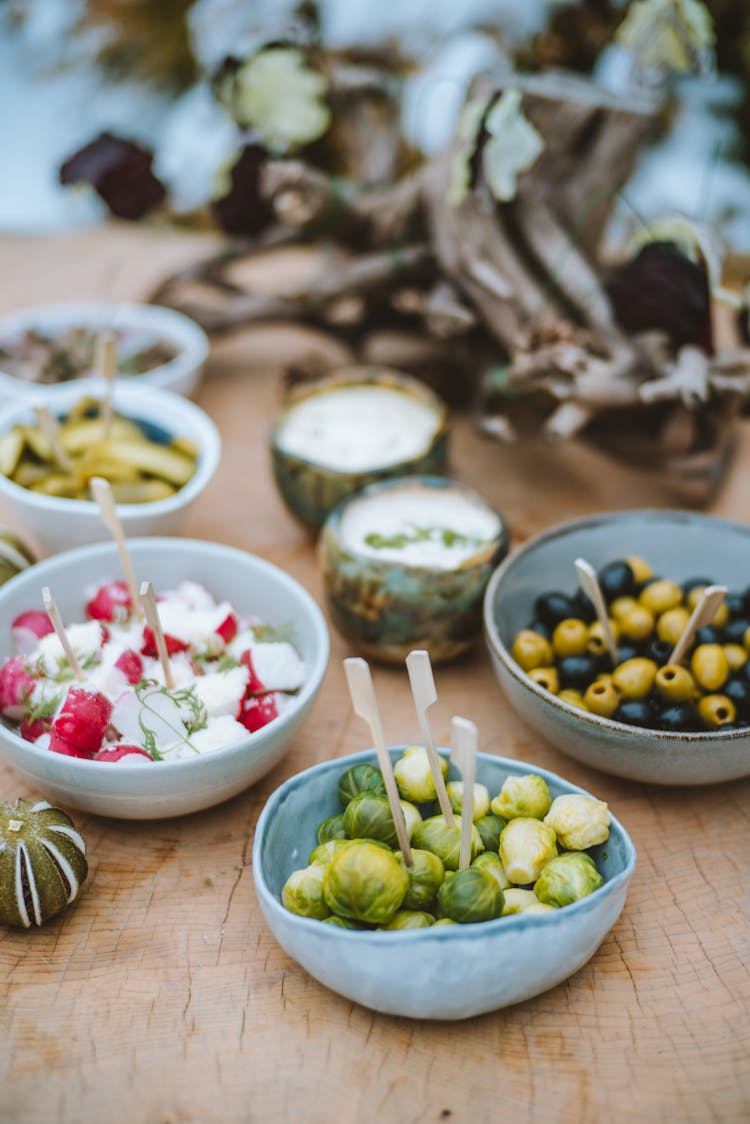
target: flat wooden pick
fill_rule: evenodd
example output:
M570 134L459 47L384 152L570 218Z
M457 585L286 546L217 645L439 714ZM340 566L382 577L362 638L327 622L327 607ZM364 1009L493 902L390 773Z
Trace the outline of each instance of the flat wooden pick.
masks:
M147 622L154 634L157 651L164 674L165 680L165 685L168 690L173 690L175 686L166 643L159 616L153 589L151 582L146 581L141 584L140 591L140 597L144 610Z
M405 658L413 697L424 742L432 777L441 811L448 825L454 828L455 820L446 789L439 756L435 747L428 715L428 708L437 701L437 696L429 654L426 650L414 650Z
M575 566L582 588L592 602L598 620L601 625L605 642L614 666L619 663L619 659L617 647L611 627L607 608L595 570L584 558L578 558L575 562Z
M698 602L669 658L669 664L679 664L684 658L698 629L710 623L728 591L728 587L717 585L712 585L705 588Z
M92 477L89 482L91 490L98 505L101 520L114 537L125 577L130 593L134 611L143 616L143 608L138 584L130 555L124 530L116 510L115 503L110 484L106 479L98 477Z
M102 406L101 415L103 422L103 431L102 440L108 440L111 427L113 412L113 397L115 381L117 370L117 348L115 335L109 331L101 334L98 343L97 366L98 371L107 383L106 395Z
M451 723L451 758L462 774L462 796L459 870L471 865L471 846L473 827L474 791L478 737L476 725L469 720L459 717L453 717Z
M62 619L61 615L48 587L43 587L42 592L43 603L48 615L75 677L80 682L84 682L84 676L69 640Z
M60 437L60 427L56 419L45 405L34 405L33 410L40 428L49 441L55 458L63 469L67 472L73 473L75 469L73 462L62 445Z
M391 760L386 748L382 724L369 666L363 658L349 658L344 660L344 668L351 700L354 712L368 724L375 746L398 838L399 846L406 865L411 868L413 860L403 812Z

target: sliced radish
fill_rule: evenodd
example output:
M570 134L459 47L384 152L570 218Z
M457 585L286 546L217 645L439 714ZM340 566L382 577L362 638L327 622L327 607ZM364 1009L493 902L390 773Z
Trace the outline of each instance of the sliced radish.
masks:
M240 723L251 732L257 731L279 716L274 694L270 693L257 697L249 697L244 705L239 718Z
M113 763L125 760L133 763L137 763L134 759L145 759L150 762L153 760L147 752L138 746L127 744L118 744L102 748L94 757L93 760Z
M20 613L13 622L11 628L14 641L18 650L25 655L30 653L35 647L38 640L54 631L52 624L47 613L39 610L30 610Z
M127 649L118 657L113 666L124 674L128 683L132 685L139 683L142 680L144 668L143 662L139 654L131 649Z
M60 736L53 730L51 734L48 748L52 751L60 754L83 759L91 759L91 754L81 750Z
M141 649L141 654L151 658L158 658L158 654L154 632L149 626L145 626L143 633L143 645ZM173 655L187 650L189 645L175 636L165 633L165 639L168 655Z
M216 629L216 633L223 639L225 644L229 644L236 635L238 630L238 621L235 613L229 613Z
M50 722L40 718L31 720L25 715L20 724L19 729L20 736L29 742L34 742L49 730L50 726Z
M127 584L122 581L112 581L101 586L86 605L86 612L89 618L111 622L124 620L132 608L132 600Z
M29 671L24 658L20 655L11 657L7 660L0 671L0 712L6 716L15 719L21 719L24 715L26 701L32 693L36 681Z
M247 690L248 694L252 695L265 693L268 689L261 680L256 671L254 666L251 652L247 649L240 657L240 663L248 669L249 673L249 678Z
M60 711L52 727L53 733L83 753L89 755L95 753L101 748L112 713L112 703L101 693L81 687L71 687Z

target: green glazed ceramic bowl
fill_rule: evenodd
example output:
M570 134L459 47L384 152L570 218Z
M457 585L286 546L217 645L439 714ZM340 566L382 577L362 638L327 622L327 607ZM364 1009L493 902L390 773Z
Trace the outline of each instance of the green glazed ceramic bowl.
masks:
M274 422L271 434L271 452L274 477L281 495L289 511L310 530L317 531L335 506L348 496L379 480L415 474L443 475L447 470L448 446L447 411L441 400L421 382L405 374L382 368L357 367L348 368L302 388L291 396ZM418 455L397 462L356 471L337 470L285 450L280 444L280 432L291 411L306 399L338 390L348 386L376 386L398 391L408 398L425 404L436 414L436 425L434 431Z
M387 663L401 663L413 648L427 649L434 664L463 654L476 640L482 631L482 599L494 567L504 558L508 548L508 537L503 518L472 489L441 477L414 476L372 485L337 507L326 522L321 535L319 551L328 608L338 630L368 657ZM388 558L373 557L343 540L342 525L353 505L376 495L393 495L415 487L454 493L497 521L497 531L452 570Z

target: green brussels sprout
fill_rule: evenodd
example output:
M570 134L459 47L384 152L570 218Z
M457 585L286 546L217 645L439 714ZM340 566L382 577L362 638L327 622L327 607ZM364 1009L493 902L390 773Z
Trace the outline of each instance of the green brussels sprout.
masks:
M489 790L483 784L475 783L473 797L473 811L472 818L474 822L487 815L490 810ZM463 781L450 781L446 786L448 797L454 814L461 814L463 802Z
M505 826L507 821L500 817L490 813L475 821L475 826L479 833L486 850L497 852L499 847L500 833Z
M473 861L472 865L486 870L493 875L501 889L505 890L511 885L498 854L489 851L485 851L477 856Z
M375 792L385 795L386 791L382 775L378 768L371 764L363 763L351 767L342 774L338 783L338 799L344 809L350 801L364 791Z
M323 894L330 910L339 916L378 925L386 924L401 906L409 885L409 878L404 868L389 851L372 844L364 844L342 848L323 870Z
M513 884L528 884L534 882L539 876L544 865L557 854L555 831L550 826L536 819L520 817L510 820L501 833L499 851L499 856L508 877Z
M533 891L514 887L504 891L504 901L502 913L503 916L525 912L536 905L540 904L538 899Z
M316 862L304 869L293 871L283 888L281 898L283 906L291 912L300 916L322 920L326 918L331 911L324 897L323 888L323 878L326 866Z
M552 802L550 792L544 779L536 774L521 776L508 776L503 784L500 793L491 801L491 811L507 820L523 817L541 819L547 814Z
M308 861L308 865L318 863L325 865L330 862L336 852L342 848L350 844L352 840L335 838L317 845L310 854Z
M346 929L355 930L360 930L362 926L347 918L343 918L333 914L328 917L323 919L323 923Z
M430 927L435 924L435 919L433 915L427 912L409 909L398 910L389 923L378 927L382 930L413 929Z
M480 867L472 866L459 871L448 873L438 893L438 899L442 915L461 923L483 922L499 917L503 908L503 893L492 873Z
M552 859L545 865L535 883L534 892L541 902L562 908L588 895L599 888L604 881L590 856L582 852L567 852Z
M343 814L343 819L346 833L350 838L365 837L382 841L393 847L397 845L397 835L387 796L374 792L362 792L350 801Z
M417 803L424 803L436 799L436 791L427 753L425 748L420 746L410 746L405 750L403 755L394 765L394 773L400 794L406 800ZM445 759L440 758L440 764L444 777L447 776L449 766Z
M450 827L442 815L435 815L421 822L417 827L413 835L413 840L415 847L433 852L441 859L446 870L454 871L458 869L460 854L460 816L455 817L457 826ZM471 859L475 858L484 848L477 829L472 827Z
M401 852L396 852L395 857L404 867L409 878L409 887L403 902L404 908L408 910L419 910L425 908L436 896L439 888L445 878L445 870L442 862L436 854L426 850L421 850L414 848L412 852L412 867L406 867Z
M410 841L418 825L422 823L422 817L420 812L413 804L405 800L401 800L400 803L404 817L407 835Z
M561 846L570 851L580 851L604 842L609 836L610 817L606 803L582 794L568 794L556 797L543 821L552 827Z
M458 923L451 918L444 917L436 920L435 922L435 926L454 925Z
M345 828L342 814L337 814L326 819L317 828L317 837L318 843L324 843L334 839L347 839L347 834Z

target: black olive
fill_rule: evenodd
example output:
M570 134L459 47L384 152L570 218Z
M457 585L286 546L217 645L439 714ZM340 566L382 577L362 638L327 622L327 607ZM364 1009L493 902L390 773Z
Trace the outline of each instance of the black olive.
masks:
M592 602L580 587L575 593L572 600L576 609L576 616L588 623L593 622L596 618L596 612Z
M708 625L698 629L695 635L695 641L696 645L707 644L721 644L723 638L721 630L713 626Z
M618 657L618 664L623 663L630 659L643 655L648 655L647 650L645 651L641 646L633 644L624 643L617 645Z
M552 633L552 629L543 622L536 618L533 622L527 625L527 629L531 630L543 636L547 639L551 639Z
M576 606L570 597L558 591L551 591L538 596L534 604L535 615L551 629L562 620L577 617Z
M646 658L652 659L660 667L668 663L674 645L657 638L650 641L646 646L645 654Z
M713 579L704 577L694 577L686 580L681 583L681 587L686 596L690 593L691 590L697 587L704 587L714 584Z
M734 722L728 723L723 723L720 727L714 728L722 731L720 732L742 730L748 731L748 722L740 720L735 720Z
M657 728L659 724L658 716L648 699L643 698L639 699L625 699L618 707L613 716L614 720L633 726Z
M745 598L743 594L738 592L729 592L724 600L731 618L744 614L745 610Z
M615 561L599 570L597 576L605 599L610 602L621 596L632 595L635 591L636 585L633 570L626 561Z
M658 728L670 731L688 731L698 729L699 723L694 708L688 704L675 701L671 701L669 705L661 710L658 720Z
M557 666L561 688L576 688L584 691L602 670L602 662L599 658L592 655L567 656L559 661Z
M746 617L742 617L730 621L722 630L722 640L726 643L731 643L742 644L745 633L750 627L750 620Z
M734 704L738 715L750 717L750 681L734 674L726 682L722 688L721 693L727 696Z

